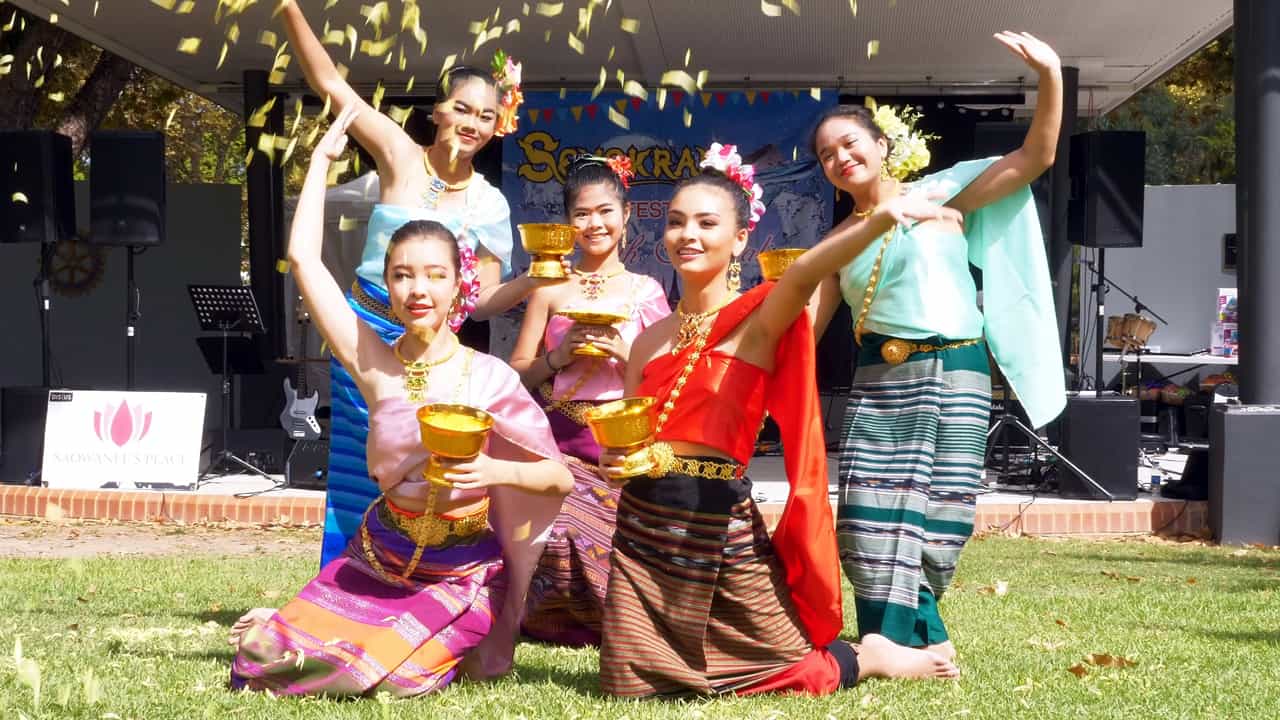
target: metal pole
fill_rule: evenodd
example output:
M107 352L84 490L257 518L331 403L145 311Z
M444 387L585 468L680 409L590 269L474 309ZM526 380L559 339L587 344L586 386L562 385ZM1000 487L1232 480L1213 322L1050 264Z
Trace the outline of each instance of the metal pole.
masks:
M1071 138L1075 131L1078 106L1079 68L1067 66L1062 68L1063 100L1061 124L1054 165L1050 170L1050 185L1048 253L1057 323L1064 367L1069 365L1072 352L1070 326L1070 314L1073 261L1073 247L1069 239L1068 212L1071 191L1070 146Z
M1095 281L1094 290L1097 308L1097 315L1095 319L1095 388L1097 397L1101 398L1104 384L1103 377L1103 349L1105 318L1106 320L1105 301L1106 285L1105 280L1105 247L1097 247L1097 273Z
M135 345L137 316L135 306L135 296L137 291L135 281L135 252L133 247L126 247L127 258L126 271L126 290L127 296L126 319L126 389L132 391L135 385Z
M1240 348L1240 399L1243 404L1280 404L1280 345L1280 286L1274 280L1280 276L1280 81L1280 4L1269 0L1236 0L1236 95L1238 180L1237 185L1237 233L1240 243L1238 270Z

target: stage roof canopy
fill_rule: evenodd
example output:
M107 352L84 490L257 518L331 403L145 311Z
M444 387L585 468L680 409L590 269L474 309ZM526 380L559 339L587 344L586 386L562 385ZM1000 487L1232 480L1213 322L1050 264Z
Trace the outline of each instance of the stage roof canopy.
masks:
M1067 63L1080 67L1080 112L1092 115L1112 108L1232 26L1232 0L946 0L860 0L855 17L849 0L613 0L595 4L580 55L569 43L589 0L550 2L499 0L421 1L421 26L427 32L427 53L421 56L416 39L400 29L404 1L341 0L325 11L326 0L300 0L317 32L326 23L341 34L349 24L356 32L356 48L330 46L333 55L350 68L350 81L366 93L383 81L389 95L401 95L410 76L416 79L413 95L428 96L447 55L488 58L499 46L523 61L526 87L593 87L605 65L610 89L620 87L616 70L652 89L665 71L684 68L686 50L691 53L690 73L708 69L707 89L840 87L844 92L883 96L906 95L1010 93L1035 86L1026 67L990 38L1001 29L1028 30L1055 46ZM241 12L214 24L219 0L9 0L43 18L56 12L59 25L160 75L239 111L244 70L271 69L275 52L258 40L265 29L284 39L281 24L270 16L280 0L220 0L225 7L248 6ZM387 9L382 36L400 33L391 48L405 47L406 70L400 71L397 50L371 56L360 51L360 41L376 39L366 16L375 16ZM474 51L476 21L504 32ZM288 67L281 90L292 93L302 89L296 60ZM232 21L238 23L239 35L219 69L217 61ZM179 50L182 38L202 38L193 55ZM879 53L869 59L868 44L878 40ZM624 18L636 21L635 32L624 30Z

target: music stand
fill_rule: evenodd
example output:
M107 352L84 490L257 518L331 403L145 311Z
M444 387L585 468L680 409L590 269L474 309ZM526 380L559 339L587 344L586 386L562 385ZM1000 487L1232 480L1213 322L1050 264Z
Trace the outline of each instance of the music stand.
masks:
M197 340L212 371L221 374L221 403L220 448L217 453L211 455L209 464L197 479L196 488L208 476L223 476L236 472L246 472L258 475L275 483L270 475L237 456L228 449L229 409L232 369L229 332L263 334L266 330L250 287L243 286L188 285L188 291L202 330L220 332L221 348L220 356L212 356L210 338L201 338ZM261 360L253 350L251 338L239 337L237 341L236 360L241 362L236 367L245 372L263 372Z

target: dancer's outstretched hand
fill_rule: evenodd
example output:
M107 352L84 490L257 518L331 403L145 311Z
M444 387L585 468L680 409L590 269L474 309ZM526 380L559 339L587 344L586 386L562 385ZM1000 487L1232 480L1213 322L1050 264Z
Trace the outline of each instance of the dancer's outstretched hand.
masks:
M963 227L963 214L955 209L938 204L936 201L946 198L945 194L936 193L911 192L893 198L880 204L876 210L877 214L883 213L888 215L895 221L909 227L920 222L935 220L946 222L951 221Z
M1050 46L1029 33L1023 32L1002 31L994 34L994 38L1009 49L1012 53L1020 58L1029 66L1041 74L1048 72L1060 72L1061 62L1059 56Z
M347 106L334 120L318 142L312 153L313 161L322 159L329 162L336 161L345 150L347 143L347 130L359 114L354 104Z

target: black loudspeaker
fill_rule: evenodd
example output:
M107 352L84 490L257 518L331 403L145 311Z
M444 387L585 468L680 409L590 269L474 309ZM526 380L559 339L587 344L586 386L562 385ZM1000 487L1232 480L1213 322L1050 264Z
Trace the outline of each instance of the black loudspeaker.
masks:
M286 461L286 479L290 487L318 490L325 490L327 486L327 474L329 450L329 441L322 439L300 440L296 442Z
M44 387L8 387L0 391L0 482L16 484L26 484L37 479L42 466L45 422L49 389Z
M37 242L52 243L75 236L75 219L71 143L66 136L50 131L0 131L0 242Z
M164 134L158 132L100 131L92 134L91 143L90 188L91 244L140 247L156 246L164 243L166 206Z
M1210 411L1209 513L1208 522L1220 543L1280 545L1280 475L1277 471L1273 448L1280 435L1280 406L1217 406Z
M1070 152L1071 193L1068 214L1068 232L1072 243L1092 247L1142 247L1142 236L1145 181L1145 133L1138 131L1096 131L1072 136Z
M1119 396L1069 398L1061 426L1061 452L1118 500L1132 500L1137 498L1137 466L1139 431L1139 404L1136 398ZM1080 478L1064 466L1058 469L1060 496L1069 498L1108 499L1086 481Z

